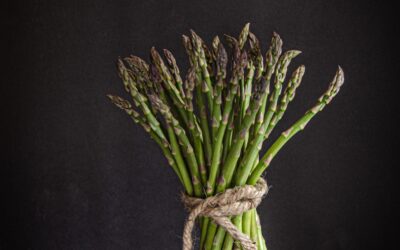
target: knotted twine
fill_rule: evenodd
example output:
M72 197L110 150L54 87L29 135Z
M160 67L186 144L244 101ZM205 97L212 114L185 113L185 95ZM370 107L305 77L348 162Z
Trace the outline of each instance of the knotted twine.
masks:
M193 245L192 234L196 218L199 216L209 217L218 225L222 227L236 240L240 242L244 250L257 250L256 243L251 240L250 237L240 231L231 221L229 217L238 215L257 207L268 190L267 182L261 177L255 186L250 185L246 185L229 189L222 193L204 199L187 196L186 194L182 194L182 201L190 213L185 223L183 235L183 250L191 250Z

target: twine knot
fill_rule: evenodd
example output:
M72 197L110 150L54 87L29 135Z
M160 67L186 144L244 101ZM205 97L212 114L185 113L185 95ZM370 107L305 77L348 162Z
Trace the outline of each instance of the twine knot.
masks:
M255 186L247 185L235 187L227 190L214 196L208 197L204 199L187 196L186 194L182 194L182 201L190 213L185 223L183 235L183 250L191 250L193 245L192 234L196 218L199 216L209 217L218 225L222 227L236 240L240 242L244 250L257 250L256 243L252 241L248 235L242 233L231 221L229 217L238 215L257 207L268 190L267 182L261 177Z

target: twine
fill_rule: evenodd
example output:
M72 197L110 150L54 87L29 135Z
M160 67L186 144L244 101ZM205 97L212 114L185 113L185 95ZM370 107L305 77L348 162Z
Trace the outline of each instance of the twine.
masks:
M196 218L199 216L209 217L218 225L222 227L236 240L240 242L244 250L257 250L256 243L252 241L248 235L242 233L231 221L229 217L238 215L257 207L268 190L267 182L261 178L260 179L255 186L247 185L228 189L224 192L205 199L191 197L184 194L182 196L182 201L190 213L185 223L183 235L183 250L191 250L193 245L192 234Z

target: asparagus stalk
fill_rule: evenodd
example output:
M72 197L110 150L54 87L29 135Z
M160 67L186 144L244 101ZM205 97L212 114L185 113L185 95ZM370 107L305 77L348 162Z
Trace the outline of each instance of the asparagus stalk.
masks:
M147 98L145 97L139 92L130 76L128 71L121 60L118 61L118 66L120 73L120 75L126 88L130 94L134 101L135 105L141 109L147 120L150 126L160 138L165 139L164 131L163 130L160 124L157 119L152 112L147 103Z
M175 106L184 124L187 125L188 123L188 119L187 114L185 111L185 106L184 108L185 103L181 95L181 93L176 86L173 78L170 72L166 66L160 55L155 48L156 47L152 47L150 53L151 51L151 55L152 61L157 68L162 79L164 84L165 89L166 89L169 96L172 99L174 106L170 107L175 110Z
M175 84L174 80L170 72L166 66L160 55L155 48L156 47L152 47L150 53L151 51L151 57L153 62L156 66L159 71L161 77L162 77L164 84L165 82L165 87L169 92L171 94L171 98L175 101L175 105L180 108L183 108L184 104L183 97L182 99L181 93L177 88ZM170 56L169 60L173 59Z
M283 132L280 136L272 145L267 151L264 155L259 163L253 171L247 181L248 184L253 185L255 184L262 174L268 167L273 159L279 151L294 135L303 130L310 120L328 104L330 103L332 99L336 96L344 82L344 74L342 69L339 66L336 74L329 86L328 90L321 96L315 106L306 112L304 116L294 123L290 128Z
M251 211L246 211L248 212L243 213L243 217L242 222L243 233L248 235L251 236Z
M261 226L259 216L257 212L255 212L255 217L257 229L257 236L258 234L257 241L257 246L259 250L267 250L265 246L265 242L263 237L262 234Z
M256 209L253 209L249 211L250 215L251 223L250 234L250 238L251 238L253 242L257 242L258 237L258 233L256 221L256 213L257 213Z
M208 67L205 51L205 45L202 39L192 30L191 29L191 34L194 54L197 59L203 75L202 76L204 80L202 87L202 92L206 95L208 102L210 113L212 113L213 103L213 90L209 72Z
M132 119L136 123L141 125L145 130L145 131L149 133L151 137L160 147L163 153L167 159L170 166L171 166L185 188L186 193L193 195L193 189L190 180L189 176L184 174L182 175L175 161L171 151L169 147L169 143L165 139L161 139L151 128L147 123L144 117L141 116L138 112L133 109L131 104L126 100L118 96L111 95L107 95L113 104L126 112Z
M193 186L191 182L190 184L190 179L181 151L175 132L168 119L166 123L166 127L171 146L171 150L174 157L181 172L184 177L186 182L188 182L187 185L191 184L191 193L193 193ZM154 87L153 89L148 91L148 94L154 94L153 90L156 91L161 102L168 105L168 97L165 93L163 88L161 84L161 78L154 64L150 64L149 77L153 83ZM154 108L159 109L156 102L152 102Z
M193 194L193 188L182 156L180 152L178 144L174 133L171 127L167 125L167 132L171 142L171 148L172 154L175 160L181 176L183 181L185 182L185 187L188 194ZM128 85L131 94L142 109L142 110L150 124L150 126L162 139L166 140L162 132L159 124L156 118L150 110L147 104L144 100L148 100L142 94L138 92L135 85L131 81ZM160 81L159 76L154 69L154 64L150 67L139 59L132 57L131 63L135 63L137 60L143 71L149 70L149 74L150 78L145 78L149 81L152 80L155 85ZM165 102L166 98L163 93L161 88L158 88L159 92L160 98L162 97ZM124 73L122 65L120 63L121 72Z
M182 98L185 98L185 93L183 87L183 83L182 79L180 75L180 71L178 66L177 65L176 60L172 53L169 50L165 49L163 51L169 65L171 71L173 75L179 91Z
M300 84L305 71L305 67L306 66L302 65L296 69L293 73L291 78L288 84L280 101L280 103L277 111L272 118L265 135L265 139L267 139L269 135L278 122L280 121L283 116L283 115L286 110L288 105L294 98L295 92L298 87Z
M211 55L213 60L214 60L217 68L216 76L212 79L216 81L215 88L213 91L213 95L211 117L212 136L215 138L220 123L221 117L222 92L223 86L223 82L226 76L227 55L225 50L217 35L213 40L212 46L213 50ZM209 218L204 218L202 221L201 231L200 246L202 250L206 239L208 226L210 222ZM208 161L208 166L212 165L211 164L211 147L208 147L209 151L207 155L209 156ZM209 66L207 71L212 71ZM208 64L210 67L211 63Z
M259 40L258 39L253 33L249 32L249 42L251 50L250 49L251 56L255 62L255 65L257 73L256 72L255 77L256 81L259 81L262 76L264 70L263 57L261 53L260 44Z
M175 134L179 141L180 146L181 145L191 173L193 187L194 189L194 194L198 197L202 197L202 186L200 180L199 168L197 162L194 152L193 148L184 130L180 125L178 120L173 116L168 106L163 103L156 95L150 95L149 97L154 106L157 108L164 117L168 125L173 128Z
M217 60L217 72L215 89L214 93L212 119L212 133L214 138L216 137L221 120L222 91L224 86L224 82L226 77L226 68L228 60L228 57L225 49L221 42L218 45L216 58Z
M239 48L242 50L248 38L249 34L250 23L246 23L241 32L239 36L238 42L239 44Z
M196 102L199 110L200 124L202 132L204 149L207 162L207 166L211 166L212 146L210 135L209 126L207 118L206 105L205 105L203 97L201 93L201 89L202 77L201 70L199 67L192 44L188 36L182 35L183 44L190 59L190 62L196 73L196 85L195 83L196 91Z
M232 112L230 115L226 132L224 137L223 152L222 158L221 161L221 165L223 165L225 161L229 150L232 143L234 126L234 117L236 116L233 114L237 112Z
M284 54L279 60L277 69L275 73L276 77L275 78L275 82L274 87L275 89L272 96L271 97L267 112L266 113L264 120L268 127L270 122L271 121L272 117L275 113L277 108L278 99L281 93L282 87L282 85L285 79L287 71L287 69L292 59L294 58L301 53L300 51L296 50L291 50L284 53Z
M281 54L282 50L282 46L283 42L278 34L274 32L273 35L271 42L270 48L268 50L266 54L266 67L262 74L268 84L270 81L273 73L274 73L276 65ZM264 120L265 111L267 103L267 99L266 98L263 102L258 114L254 131L255 134L257 134Z
M204 149L206 153L207 165L209 166L211 165L212 147L209 125L207 117L207 113L205 103L203 97L201 93L201 87L200 85L202 81L202 77L198 70L196 70L196 102L199 110L200 124L201 129L203 134L204 142Z
M214 37L212 41L212 49L211 51L213 60L216 61L217 61L219 45L221 42L219 37L218 35Z
M193 138L195 151L195 155L197 156L199 167L201 177L202 185L205 186L207 181L207 169L206 169L204 156L203 147L200 129L198 127L197 121L195 116L193 112L192 95L192 91L194 87L195 83L195 75L194 70L192 67L187 76L186 80L186 84L190 90L188 92L189 95L187 108L189 119L188 125L189 131Z
M254 69L255 71L254 65L252 59L254 59L250 57L251 60L249 60L247 65L248 69L248 74L247 72L246 80L242 79L241 80L241 94L240 92L241 102L240 116L239 120L240 122L244 117L250 100L251 92L251 85L254 74ZM250 24L248 23L247 23L242 30L239 36L239 37L238 41L240 50L243 50L245 44L248 38L249 34L249 28Z

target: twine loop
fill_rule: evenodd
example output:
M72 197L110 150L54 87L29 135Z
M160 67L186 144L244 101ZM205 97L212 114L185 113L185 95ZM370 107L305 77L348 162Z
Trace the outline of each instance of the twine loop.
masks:
M244 250L257 250L256 243L252 241L248 235L242 233L231 221L229 217L238 215L257 207L260 203L263 197L268 191L267 182L261 177L255 186L247 185L235 187L227 190L214 196L208 197L204 199L187 196L186 194L182 194L182 201L190 213L185 223L183 235L183 250L191 250L193 245L192 234L196 218L200 216L209 217L218 225L222 227L236 240L240 242Z

